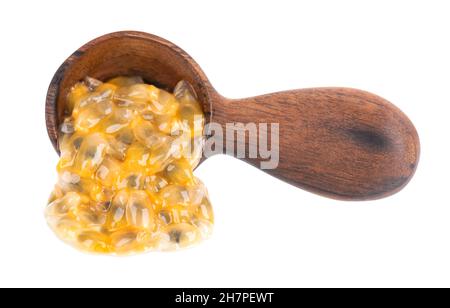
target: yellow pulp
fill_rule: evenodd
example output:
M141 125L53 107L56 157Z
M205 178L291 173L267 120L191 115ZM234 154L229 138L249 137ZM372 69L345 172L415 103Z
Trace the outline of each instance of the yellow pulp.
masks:
M168 250L188 246L207 237L212 230L213 214L206 188L193 174L193 169L197 166L202 155L204 116L191 86L185 81L178 82L173 94L144 83L140 77L118 77L103 83L88 76L84 81L75 85L67 97L67 116L62 124L59 147L61 155L57 168L59 178L46 209L46 217L50 226L61 239L82 250L96 253L127 254L150 250Z

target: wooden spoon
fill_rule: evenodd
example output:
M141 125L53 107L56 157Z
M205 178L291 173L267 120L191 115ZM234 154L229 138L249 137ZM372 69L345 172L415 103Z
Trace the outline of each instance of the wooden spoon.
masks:
M413 124L398 108L382 98L370 93L354 89L342 88L318 88L294 90L241 99L228 99L217 93L197 63L185 52L174 44L156 36L147 33L127 31L109 34L93 40L76 51L63 63L54 76L49 88L46 101L46 123L49 135L54 147L58 152L58 128L64 116L65 99L71 87L87 75L102 80L122 75L138 75L156 86L172 90L179 80L186 80L192 84L202 104L207 120L224 126L229 122L279 123L279 166L266 172L286 182L315 193L337 199L354 200L374 199L391 195L405 186L414 174L419 158L419 139ZM261 158L242 158L247 162L259 168Z

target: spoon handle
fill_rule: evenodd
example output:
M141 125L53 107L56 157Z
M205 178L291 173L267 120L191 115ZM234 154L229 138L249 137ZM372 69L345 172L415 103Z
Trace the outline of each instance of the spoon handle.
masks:
M259 129L258 134L264 131L264 125L260 123L279 123L279 147L272 139L268 142L269 148L272 142L272 154L279 149L279 162L275 169L265 169L266 172L284 181L309 191L336 199L353 200L365 200L381 198L392 194L403 188L413 175L418 162L420 148L418 135L412 123L399 109L384 99L373 94L360 90L344 88L313 88L287 91L242 99L228 99L218 96L212 105L211 121L220 124L225 131L227 123L255 123ZM232 143L237 147L245 145L245 157L241 159L261 169L261 161L271 160L259 157L249 157L251 145L261 150L262 143L249 138L242 142L226 133L224 143L224 151L235 156L225 144ZM251 126L233 126L238 132L243 133ZM267 135L271 135L272 130L268 129Z

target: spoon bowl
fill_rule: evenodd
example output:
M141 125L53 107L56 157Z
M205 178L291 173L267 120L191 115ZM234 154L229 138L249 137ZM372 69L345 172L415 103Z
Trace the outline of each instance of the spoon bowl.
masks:
M210 92L211 86L204 73L191 57L177 46L159 37L146 33L131 31L126 31L109 34L98 38L86 44L71 55L60 67L53 77L48 91L46 103L46 122L49 136L54 147L58 151L58 128L64 117L64 109L65 99L72 86L87 76L103 80L119 76L141 76L145 81L163 89L172 90L178 81L185 80L191 84L199 97L206 115L210 115L211 105Z
M201 103L208 123L214 122L226 129L227 123L240 123L245 124L237 132L245 133L247 124L277 123L279 127L279 143L274 145L279 161L276 168L264 170L268 173L293 185L324 196L344 200L368 200L388 196L402 189L412 177L417 167L420 149L418 135L412 123L398 108L379 96L360 90L345 88L318 88L293 90L240 99L228 99L217 93L197 63L184 51L169 41L147 33L131 31L125 31L105 35L88 43L73 53L60 67L55 74L49 87L46 102L46 125L51 142L58 153L58 128L64 117L64 107L66 96L73 85L88 76L103 80L118 76L135 75L143 77L145 81L171 92L179 80L186 80L192 85ZM264 158L248 156L251 146L258 148L259 142L244 139L245 156L239 158L259 168ZM230 142L237 144L233 137L226 135L223 144ZM236 152L224 148L222 152L236 156Z

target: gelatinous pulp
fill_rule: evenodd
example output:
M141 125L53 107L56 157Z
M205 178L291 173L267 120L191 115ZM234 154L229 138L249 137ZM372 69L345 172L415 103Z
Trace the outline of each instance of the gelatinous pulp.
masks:
M46 209L47 221L56 234L63 240L85 251L112 254L127 254L150 250L167 250L189 246L207 237L212 230L213 214L206 188L193 174L193 170L198 164L202 155L204 116L200 105L190 85L184 81L178 82L173 94L145 83L140 77L117 77L104 83L88 77L83 81L73 86L67 98L66 117L60 127L59 147L61 154L57 169L59 178Z

